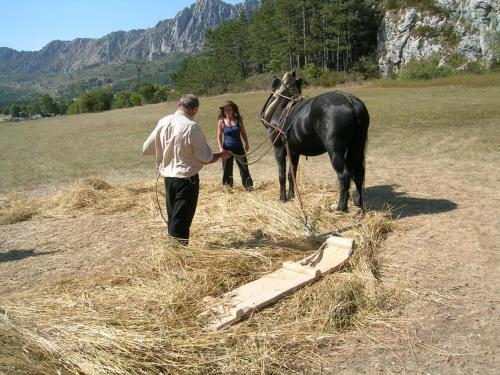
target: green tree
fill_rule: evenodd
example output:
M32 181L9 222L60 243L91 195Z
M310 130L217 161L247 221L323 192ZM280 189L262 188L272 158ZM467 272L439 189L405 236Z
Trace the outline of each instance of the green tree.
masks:
M111 109L113 97L111 90L105 89L97 90L81 94L79 98L79 108L81 113L92 112L98 112L107 110Z
M72 100L67 98L66 98L57 103L57 113L61 114L65 114L68 113L68 110L71 104L72 104Z
M33 101L29 103L28 103L26 107L26 113L31 116L40 113L40 106L38 102L37 101Z
M82 111L80 105L80 99L76 99L70 104L68 109L67 112L67 113L72 114L77 114L82 113Z
M139 89L139 93L142 95L145 100L146 103L153 103L156 89L154 84L148 83L142 83Z
M204 54L184 59L179 69L173 76L176 90L198 93L219 93L227 91L229 86L253 75L269 72L280 75L285 70L307 69L310 78L315 79L322 73L332 69L345 72L350 71L362 57L372 58L376 49L377 28L380 16L380 0L261 0L261 5L249 21L244 13L237 19L224 23L215 29L207 30ZM366 59L355 66L365 74L372 74Z
M170 91L168 87L164 85L156 85L155 87L156 89L154 95L154 102L160 102L167 101L169 96L169 91Z
M142 104L142 96L138 93L132 93L130 96L130 101L133 105L134 106L141 106Z
M209 95L209 90L214 84L215 79L214 72L215 70L212 65L213 62L204 54L200 55L190 56L183 61L180 68L173 76L175 86L177 91L190 92L197 95L204 94Z
M43 94L40 98L40 114L43 116L50 116L56 112L56 106L52 98L47 94Z
M9 109L9 112L12 117L20 117L21 113L21 108L20 106L16 104L12 104Z
M112 108L116 109L119 108L124 108L133 107L134 105L131 100L130 98L131 98L132 93L128 91L123 91L125 92L121 92L116 95L115 96L112 103Z

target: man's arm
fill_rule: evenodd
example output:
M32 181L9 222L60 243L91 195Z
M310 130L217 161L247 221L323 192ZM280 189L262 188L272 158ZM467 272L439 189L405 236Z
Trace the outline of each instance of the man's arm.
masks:
M197 124L191 128L189 133L190 141L191 145L193 148L194 157L202 163L205 164L210 164L215 162L221 158L228 159L231 155L227 150L223 150L219 152L213 152L207 142L205 137L203 133Z
M159 122L143 144L142 153L142 155L155 155L156 153L155 144L156 140L156 136L161 126Z
M217 161L221 158L222 158L225 160L227 160L230 156L231 158L231 153L227 150L223 150L220 152L214 152L211 160L207 162L206 162L201 161L204 165L214 163Z

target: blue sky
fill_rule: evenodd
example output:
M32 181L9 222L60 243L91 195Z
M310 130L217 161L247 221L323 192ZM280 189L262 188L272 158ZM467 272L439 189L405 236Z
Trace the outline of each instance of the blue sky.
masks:
M40 49L52 40L70 40L81 37L99 38L113 31L152 28L158 21L173 18L178 11L193 4L196 0L0 0L1 15L0 20L0 47L8 47L18 50L35 51ZM243 2L243 0L222 0L227 3L234 4Z

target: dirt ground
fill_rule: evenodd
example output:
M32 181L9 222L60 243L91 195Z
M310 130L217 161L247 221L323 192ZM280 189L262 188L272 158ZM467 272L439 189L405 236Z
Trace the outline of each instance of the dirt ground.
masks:
M500 248L500 195L496 189L500 174L494 160L478 165L471 162L451 160L417 161L378 160L370 162L366 200L375 209L387 203L394 207L399 216L397 230L391 234L381 249L384 260L383 279L385 283L407 288L408 292L405 305L396 307L386 319L359 327L345 341L358 343L354 353L350 347L342 352L342 360L335 360L334 372L349 373L497 374L500 367L499 335L500 331L499 304Z
M331 341L323 353L331 363L323 369L325 373L366 373L493 374L499 372L500 300L500 261L499 257L500 231L500 195L496 188L500 175L494 157L477 165L471 161L456 159L426 160L422 158L383 158L377 151L367 158L366 204L371 209L379 209L387 205L393 206L397 225L380 249L383 259L381 280L388 286L397 285L402 291L402 305L392 307L378 319L372 319ZM144 230L130 212L113 214L109 222L101 216L86 215L81 217L47 219L39 218L11 225L0 226L0 297L39 285L47 281L111 265L125 267L135 248L139 246ZM330 166L324 158L302 161L302 177L330 179L334 187L333 173L321 173ZM270 178L276 168L270 164L255 173L255 179Z

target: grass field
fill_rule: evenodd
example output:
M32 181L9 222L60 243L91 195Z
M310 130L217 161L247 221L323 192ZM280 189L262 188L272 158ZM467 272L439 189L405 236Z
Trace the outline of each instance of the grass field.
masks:
M141 145L160 117L176 109L173 102L101 113L61 117L31 122L0 124L0 339L0 373L140 374L167 373L183 374L426 373L496 373L498 368L500 237L498 215L500 196L497 191L500 159L500 74L476 76L458 76L436 81L416 82L378 81L336 88L355 94L367 104L371 117L367 152L366 215L362 218L356 210L340 215L328 208L339 196L334 174L325 156L301 160L298 184L316 234L335 228L348 228L342 235L356 239L355 253L341 270L325 277L229 329L216 333L204 331L197 316L205 307L203 297L214 297L279 268L283 260L298 260L316 249L323 240L304 230L301 213L297 203L283 204L278 201L277 171L272 152L250 168L256 184L253 193L246 193L235 178L235 189L222 189L220 164L203 168L200 200L188 249L182 249L168 239L157 206L154 183L156 176L151 159L141 156ZM256 147L267 135L257 116L266 97L264 91L203 98L197 118L211 144L215 146L215 123L218 105L229 98L238 103L246 120L251 146ZM307 88L304 94L312 96L331 89Z
M133 176L142 177L151 176L151 160L141 156L142 143L160 118L175 110L175 101L158 104L91 114L75 115L32 121L12 123L0 123L0 147L2 151L0 162L0 191L8 192L38 188L44 186L71 182L78 178L92 175L114 180L126 180ZM368 153L375 149L383 148L388 155L404 150L408 153L439 155L457 138L461 138L459 157L465 157L477 151L495 151L498 146L498 106L500 74L477 76L458 76L439 81L406 84L383 81L348 87L347 91L359 96L367 104L371 117ZM202 98L197 121L201 124L210 143L215 146L215 126L218 107L224 100L230 98L240 105L242 113L245 117L251 144L256 146L266 139L266 131L257 118L267 94L262 91L206 98ZM436 127L442 130L441 139L430 147L429 136L434 137ZM305 89L305 96L313 96L330 89L320 88ZM267 162L272 163L270 153Z

